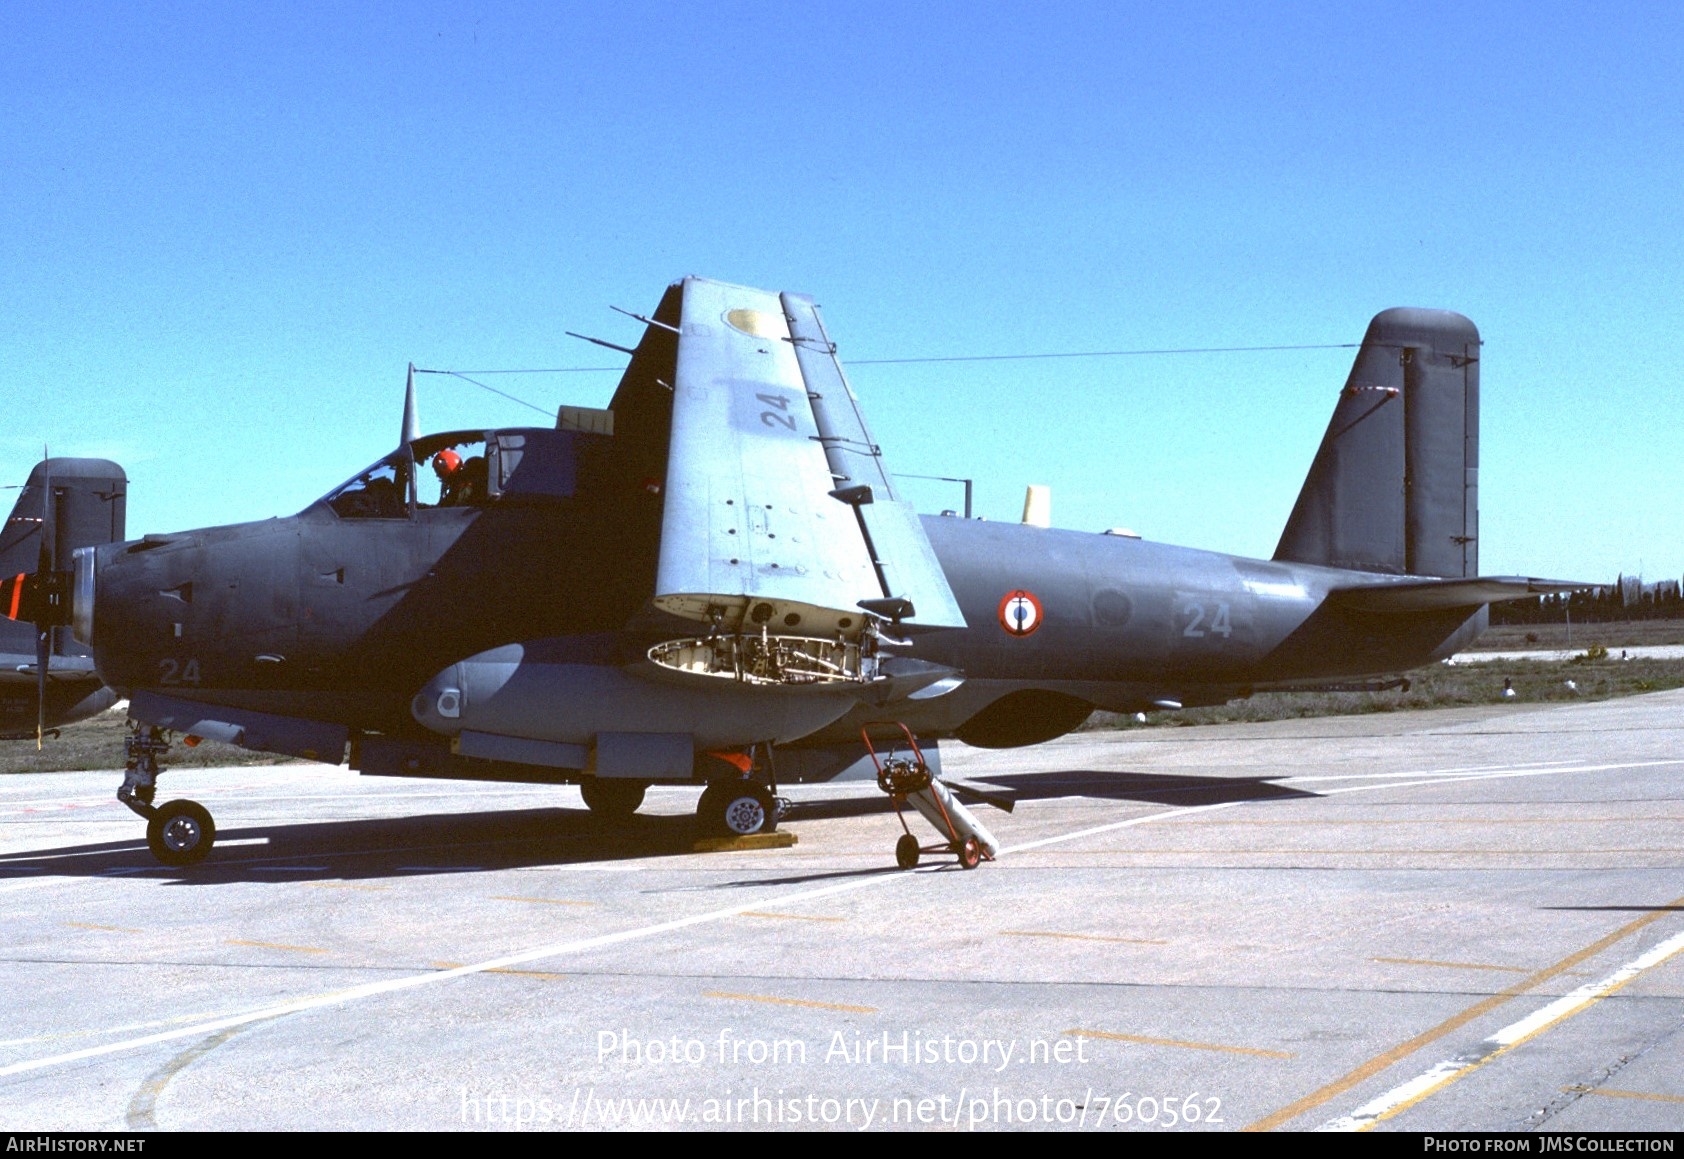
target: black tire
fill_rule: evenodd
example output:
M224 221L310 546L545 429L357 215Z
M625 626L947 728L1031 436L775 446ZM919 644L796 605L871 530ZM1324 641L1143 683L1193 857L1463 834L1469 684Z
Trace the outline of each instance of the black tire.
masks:
M722 790L718 787L711 784L703 790L698 800L695 813L698 831L706 835L714 835L723 831L723 810L720 798Z
M713 784L706 789L698 802L697 815L699 828L706 833L730 837L772 832L777 827L777 813L772 796L763 788L747 782L738 784Z
M982 858L981 846L975 837L967 837L961 845L958 854L959 865L966 870L972 870L978 867Z
M921 848L917 838L908 833L901 836L896 842L895 853L897 864L902 870L909 870L916 867L919 863L921 852Z
M638 780L603 779L594 777L588 777L580 782L580 792L585 804L593 814L610 821L624 821L634 815L643 802L648 784Z
M216 837L216 828L210 812L193 800L178 799L159 806L148 821L147 832L148 846L157 860L166 865L177 867L190 866L203 860L210 852Z

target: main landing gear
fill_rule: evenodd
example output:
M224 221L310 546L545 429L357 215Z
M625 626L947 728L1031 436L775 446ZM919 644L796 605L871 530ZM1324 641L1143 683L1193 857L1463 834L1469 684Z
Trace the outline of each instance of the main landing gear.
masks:
M758 746L764 753L763 759L756 761L753 750L749 753L709 754L739 769L740 776L711 779L698 802L696 812L698 830L705 835L731 837L773 832L789 807L789 802L776 794L775 772L772 767L770 745Z
M583 801L592 814L611 822L623 822L629 819L643 803L649 782L632 779L604 778L591 776L582 779L579 786Z
M168 753L170 746L162 729L134 723L125 742L125 777L116 798L146 820L148 845L155 858L165 865L180 867L196 864L207 856L216 841L216 827L210 812L197 802L184 799L171 800L160 806L153 806L157 778L163 770L159 760Z

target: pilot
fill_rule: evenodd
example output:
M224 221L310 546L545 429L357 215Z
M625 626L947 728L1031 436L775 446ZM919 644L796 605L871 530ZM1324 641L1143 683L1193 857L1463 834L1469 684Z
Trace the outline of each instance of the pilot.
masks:
M439 507L455 505L461 501L461 492L466 481L461 471L462 459L456 451L447 448L437 453L432 460L432 466L441 486Z

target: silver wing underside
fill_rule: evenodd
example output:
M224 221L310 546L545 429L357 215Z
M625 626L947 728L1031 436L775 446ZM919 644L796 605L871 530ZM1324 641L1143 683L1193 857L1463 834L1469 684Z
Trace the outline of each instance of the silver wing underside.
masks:
M899 620L916 627L963 627L965 622L915 513L897 498L812 300L688 277L683 293L655 604L666 611L732 631L856 639L868 619L860 601L901 600Z

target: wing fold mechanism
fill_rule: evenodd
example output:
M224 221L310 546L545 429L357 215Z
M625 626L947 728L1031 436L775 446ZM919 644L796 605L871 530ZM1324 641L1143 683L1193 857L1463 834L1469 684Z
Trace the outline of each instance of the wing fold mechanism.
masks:
M706 635L663 642L648 653L652 662L675 671L757 684L790 685L868 683L880 679L877 656L884 625L918 628L964 627L963 617L914 509L898 499L812 300L687 277L682 294L655 605L667 613L708 624Z
M1404 580L1337 589L1329 594L1328 601L1353 610L1385 614L1402 614L1462 608L1474 609L1487 604L1588 589L1598 585L1588 583L1510 576Z

